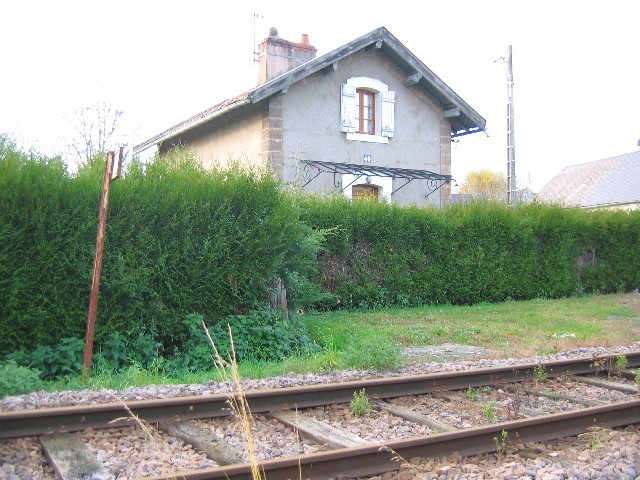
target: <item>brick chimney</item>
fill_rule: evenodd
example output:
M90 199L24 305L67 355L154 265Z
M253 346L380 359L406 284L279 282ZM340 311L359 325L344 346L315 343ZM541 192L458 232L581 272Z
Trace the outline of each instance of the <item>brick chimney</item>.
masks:
M269 36L262 41L259 45L259 73L258 86L277 76L309 61L316 58L317 49L309 44L309 39L307 34L302 34L300 43L291 42L279 37L277 28L271 27L269 32Z

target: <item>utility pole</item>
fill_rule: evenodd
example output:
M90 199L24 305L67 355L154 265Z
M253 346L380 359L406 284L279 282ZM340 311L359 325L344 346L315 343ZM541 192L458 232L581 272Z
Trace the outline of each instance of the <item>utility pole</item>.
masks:
M517 202L516 172L515 169L515 150L514 127L513 85L512 54L512 46L509 45L506 59L507 69L507 88L508 92L507 115L507 193L508 205L515 206Z

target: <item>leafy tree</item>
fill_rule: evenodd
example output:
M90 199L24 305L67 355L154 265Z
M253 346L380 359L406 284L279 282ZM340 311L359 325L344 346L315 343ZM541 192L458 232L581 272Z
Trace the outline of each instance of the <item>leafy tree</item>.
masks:
M485 170L473 171L469 172L466 176L460 187L459 192L465 194L471 195L474 199L499 202L506 202L506 194L507 180L504 174L484 169Z

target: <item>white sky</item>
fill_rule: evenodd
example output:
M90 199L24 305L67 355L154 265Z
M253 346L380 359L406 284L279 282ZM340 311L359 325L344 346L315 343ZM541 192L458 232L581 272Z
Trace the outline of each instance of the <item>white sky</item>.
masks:
M509 44L513 45L516 170L519 183L537 191L566 166L635 151L640 137L640 39L640 0L579 1L559 0L513 1L370 1L358 4L332 0L301 1L125 0L11 0L3 4L0 37L0 132L7 132L24 145L52 155L62 150L66 121L75 110L102 100L124 111L130 145L136 144L219 102L256 85L258 69L253 62L254 36L254 13L260 14L255 31L256 41L262 40L274 25L282 37L297 41L304 32L321 55L383 25L486 120L489 136L481 133L463 137L453 147L452 174L460 183L469 170L487 169L506 173L506 68L499 58L505 56Z

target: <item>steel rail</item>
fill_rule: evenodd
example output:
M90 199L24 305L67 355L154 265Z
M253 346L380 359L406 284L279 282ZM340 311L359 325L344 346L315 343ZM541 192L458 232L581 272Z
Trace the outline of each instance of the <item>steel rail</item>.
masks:
M353 477L373 475L400 469L401 459L419 458L436 458L458 453L463 457L477 455L496 451L496 441L503 438L502 431L506 432L506 442L525 442L543 441L578 435L592 426L620 427L640 423L640 398L629 401L532 418L494 424L473 428L352 448L346 448L325 452L259 462L258 467L268 480L282 480L294 478L317 479L329 478L337 476ZM166 480L178 478L186 480L211 480L215 479L248 480L252 479L250 463L195 471L176 473L167 476L145 477L145 480Z
M369 397L381 399L410 395L426 394L439 391L458 390L489 385L498 385L528 380L535 378L537 368L543 367L547 376L578 375L601 372L615 365L617 354L592 357L523 364L449 372L324 384L266 390L252 390L244 392L252 413L261 413L285 408L298 409L352 401L354 392L364 389ZM95 429L120 427L133 424L139 419L151 423L228 416L233 414L228 401L232 393L112 403L93 405L0 412L0 439L79 431L90 427ZM625 353L629 367L640 366L640 350Z

